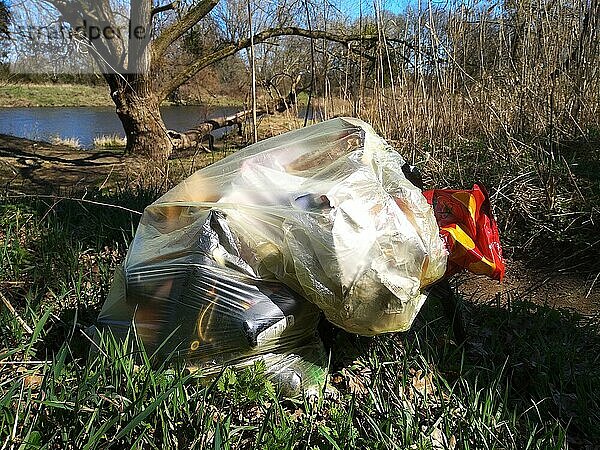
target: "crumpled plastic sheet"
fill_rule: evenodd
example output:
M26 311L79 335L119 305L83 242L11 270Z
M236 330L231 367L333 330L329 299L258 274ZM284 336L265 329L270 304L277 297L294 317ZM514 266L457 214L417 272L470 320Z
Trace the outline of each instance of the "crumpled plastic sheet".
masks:
M424 290L445 274L448 256L431 206L422 194L403 174L404 159L367 125L358 119L338 118L256 143L195 173L146 208L122 268L117 271L112 288L98 321L121 336L133 327L146 347L165 356L173 353L185 357L207 373L216 373L225 365L242 366L263 358L270 374L289 395L317 387L323 382L325 362L323 347L315 329L321 310L329 321L350 332L365 335L408 330L426 297Z

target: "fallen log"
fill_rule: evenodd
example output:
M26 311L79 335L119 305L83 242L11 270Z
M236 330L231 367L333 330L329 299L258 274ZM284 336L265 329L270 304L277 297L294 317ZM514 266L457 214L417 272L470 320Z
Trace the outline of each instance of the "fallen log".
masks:
M238 136L242 134L242 126L253 113L252 109L244 110L232 115L219 118L206 120L195 127L184 132L169 130L167 132L172 142L174 152L194 148L209 152L214 149L214 141L215 137L210 133L215 130L227 127L237 127ZM291 107L296 104L298 93L302 92L305 88L297 88L300 77L293 83L289 95L275 99L256 109L256 117L259 118L268 115L273 115L276 113L283 113ZM205 139L208 143L208 148L201 144Z

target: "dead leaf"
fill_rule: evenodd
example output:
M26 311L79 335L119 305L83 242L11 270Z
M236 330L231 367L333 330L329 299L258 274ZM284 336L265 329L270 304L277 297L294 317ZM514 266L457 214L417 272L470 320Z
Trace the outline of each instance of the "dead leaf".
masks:
M291 414L290 418L291 417L293 421L301 421L305 414L304 410L300 408L298 408Z
M440 450L454 450L456 446L456 439L454 435L449 438L443 433L441 429L436 427L430 435L431 443L433 449Z
M25 388L26 387L33 388L33 389L37 388L41 385L43 381L43 377L42 377L38 375L28 375L23 378Z
M422 370L418 370L413 377L412 382L413 388L423 396L432 394L436 392L436 388L434 384L431 372L424 375Z
M341 373L344 375L346 381L349 389L351 393L359 395L364 395L368 394L368 390L366 387L362 377L360 374L356 374L346 369L342 369Z

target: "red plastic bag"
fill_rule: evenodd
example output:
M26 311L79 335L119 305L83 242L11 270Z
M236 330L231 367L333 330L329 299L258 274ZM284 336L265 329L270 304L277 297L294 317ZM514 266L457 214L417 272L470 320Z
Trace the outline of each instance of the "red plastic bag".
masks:
M430 190L423 192L429 204L433 206L435 216L440 228L440 233L446 244L449 254L446 276L451 275L465 269L477 274L484 274L501 281L505 273L505 263L503 257L497 225L492 213L489 196L483 185L476 183L471 190Z

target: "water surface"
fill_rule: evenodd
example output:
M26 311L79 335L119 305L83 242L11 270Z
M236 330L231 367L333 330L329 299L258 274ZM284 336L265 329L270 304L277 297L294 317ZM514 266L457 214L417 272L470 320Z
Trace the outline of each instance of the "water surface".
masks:
M0 108L0 133L36 140L51 141L53 137L70 138L77 138L83 147L92 147L94 137L116 134L124 137L123 129L113 107L12 107L10 108ZM162 117L168 129L181 130L186 130L207 119L234 113L241 109L237 107L174 106L173 106L166 106L161 108Z

